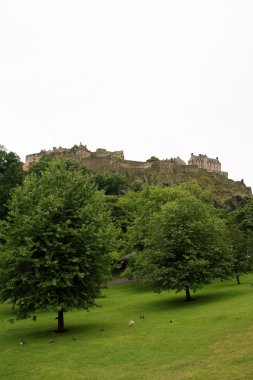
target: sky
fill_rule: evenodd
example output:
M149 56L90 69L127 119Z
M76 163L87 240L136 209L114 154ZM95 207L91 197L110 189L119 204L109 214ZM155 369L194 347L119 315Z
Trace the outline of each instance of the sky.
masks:
M0 144L18 154L23 162L26 155L59 146L69 148L80 142L93 152L99 147L109 150L123 150L126 159L144 161L153 156L164 159L178 156L187 162L192 154L206 154L211 158L219 157L223 171L229 172L229 178L236 180L244 179L247 186L253 187L252 151L253 118L253 0L40 0L1 0L0 5Z

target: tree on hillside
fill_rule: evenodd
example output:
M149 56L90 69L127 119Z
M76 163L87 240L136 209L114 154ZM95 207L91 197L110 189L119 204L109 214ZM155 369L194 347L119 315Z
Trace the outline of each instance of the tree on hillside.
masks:
M128 180L126 176L121 175L117 173L104 173L106 174L101 174L96 176L95 179L96 182L99 190L104 190L106 195L121 195L125 193L128 187Z
M129 249L132 251L144 250L146 237L149 233L149 221L153 214L159 212L164 205L177 199L188 196L190 193L205 203L210 204L213 202L209 192L205 192L197 185L175 185L175 186L163 188L156 186L146 186L143 191L137 194L133 193L134 194L129 193L120 200L123 210L127 210L127 215L130 215L127 230L127 237Z
M240 284L240 275L248 272L252 270L253 266L253 201L250 201L249 203L238 209L229 214L228 223L230 229L234 250L234 271L238 284Z
M249 231L253 231L253 199L247 203L247 204L240 208L239 208L232 213L231 214L234 221L238 226L241 230L246 232Z
M229 227L230 229L231 239L233 246L233 257L234 255L233 268L234 273L238 286L240 283L240 278L242 274L245 274L251 271L253 267L253 232L251 231L246 232L239 229L237 225L230 222Z
M217 216L213 207L190 193L186 194L182 194L161 207L160 211L153 213L146 221L147 226L144 238L144 249L136 255L135 264L131 272L142 278L158 292L168 289L173 289L177 291L185 290L187 300L191 300L190 290L195 291L204 284L209 284L216 278L224 279L231 275L232 267L232 250L227 229L224 221Z
M23 180L23 176L22 163L17 155L13 152L7 152L4 146L1 145L0 148L0 219L5 218L8 210L6 206L10 195L11 190L16 186L21 184Z
M151 156L150 158L145 161L148 162L158 162L159 160L160 159L155 156Z
M48 167L50 163L54 160L55 160L55 157L51 155L48 155L41 157L40 160L29 165L29 169L28 173L31 174L41 175Z
M32 174L27 176L22 186L14 190L10 203L8 219L1 226L3 244L1 248L3 252L0 258L0 296L3 301L11 300L20 316L26 316L30 311L50 309L58 312L58 332L64 332L63 312L72 308L82 308L87 309L94 305L95 299L100 293L100 289L108 274L110 259L107 254L113 244L114 233L104 199L104 195L97 190L90 174L81 166L72 162L57 159L50 162L47 168L39 175Z

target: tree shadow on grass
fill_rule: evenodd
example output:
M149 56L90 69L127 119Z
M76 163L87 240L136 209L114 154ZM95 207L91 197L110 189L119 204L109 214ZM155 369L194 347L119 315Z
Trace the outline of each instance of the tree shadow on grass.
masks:
M195 308L201 307L207 304L209 304L221 302L225 302L242 296L241 292L236 292L230 287L229 289L217 292L206 292L201 294L195 293L192 294L192 301L186 301L184 293L177 294L172 297L164 298L150 301L142 305L142 311L144 312L149 310L156 311L162 311L162 310L166 311L169 309L185 309L190 307ZM159 295L156 296L159 297Z

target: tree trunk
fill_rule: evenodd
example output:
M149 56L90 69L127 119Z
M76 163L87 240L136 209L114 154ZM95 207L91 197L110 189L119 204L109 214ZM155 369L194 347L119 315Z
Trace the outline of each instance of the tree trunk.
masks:
M56 332L58 333L62 333L66 331L64 328L64 318L63 313L64 313L62 309L60 310L58 310L58 328Z
M238 275L236 275L237 284L239 285L240 283L240 276Z
M185 290L186 292L186 301L191 301L192 299L190 294L190 290L189 286L186 286Z

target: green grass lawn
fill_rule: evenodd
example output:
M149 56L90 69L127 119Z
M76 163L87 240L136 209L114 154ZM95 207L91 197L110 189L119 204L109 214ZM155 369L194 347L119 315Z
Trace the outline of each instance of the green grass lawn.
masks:
M105 297L97 300L99 307L88 312L79 310L65 313L65 327L69 330L62 335L52 332L56 327L55 315L51 313L37 313L37 322L31 319L9 322L12 317L10 305L0 305L0 380L31 379L67 379L136 380L189 379L200 380L253 379L253 285L253 274L242 277L242 284L238 286L235 280L219 282L204 288L195 295L195 301L188 303L184 301L184 294L165 293L157 294L143 289L140 284L132 283L111 286L103 292ZM131 327L127 326L130 319L136 323ZM21 340L26 343L20 346Z

